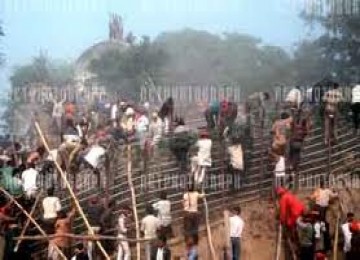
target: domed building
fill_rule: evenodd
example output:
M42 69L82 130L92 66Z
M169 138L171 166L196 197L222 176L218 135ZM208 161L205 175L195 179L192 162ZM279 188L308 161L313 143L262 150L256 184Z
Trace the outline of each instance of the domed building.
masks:
M90 88L92 92L99 92L104 93L105 91L103 86L99 86L98 82L96 80L96 75L90 72L90 67L92 60L100 58L103 54L110 50L116 50L123 51L129 47L129 43L125 41L123 35L123 31L122 18L117 15L113 15L110 19L109 26L109 39L95 44L89 48L84 51L75 62L75 80L77 89L81 91Z

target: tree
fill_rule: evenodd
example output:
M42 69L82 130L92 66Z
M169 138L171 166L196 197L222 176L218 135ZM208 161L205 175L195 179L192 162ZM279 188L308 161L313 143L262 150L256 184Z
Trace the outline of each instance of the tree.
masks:
M310 10L304 12L303 16L306 20L320 25L325 29L323 35L316 40L316 45L320 46L322 60L331 68L329 73L336 76L337 80L343 82L352 82L360 80L359 68L360 66L360 2L356 0L337 0L333 1L315 0L311 0L312 4Z
M57 62L50 60L47 56L40 52L40 55L33 58L32 63L16 67L10 79L12 86L24 86L28 84L37 83L47 84L53 86L62 86L67 84L73 81L74 77L74 69L72 65L67 63L61 62Z
M150 41L149 37L144 37L139 43L134 43L125 50L110 50L106 52L98 58L91 61L90 70L97 76L97 80L102 84L108 87L109 90L113 92L117 92L129 98L136 100L139 96L141 86L150 78L154 81L158 80L160 71L166 59L166 54Z

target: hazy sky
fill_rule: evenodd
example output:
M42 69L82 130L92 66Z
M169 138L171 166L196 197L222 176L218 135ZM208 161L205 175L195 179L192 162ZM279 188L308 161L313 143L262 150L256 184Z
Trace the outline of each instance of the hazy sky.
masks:
M8 86L7 80L14 66L27 62L41 50L45 51L51 58L70 60L75 59L89 46L108 37L108 27L109 13L114 12L120 14L123 18L125 34L130 30L137 36L146 35L153 37L164 31L178 30L186 27L196 29L206 30L214 33L233 32L248 33L261 38L266 43L283 46L288 50L292 49L293 44L302 38L310 36L310 28L304 26L303 22L298 15L306 0L0 0L0 18L6 35L0 43L0 49L6 56L6 63L4 68L0 69L0 87Z

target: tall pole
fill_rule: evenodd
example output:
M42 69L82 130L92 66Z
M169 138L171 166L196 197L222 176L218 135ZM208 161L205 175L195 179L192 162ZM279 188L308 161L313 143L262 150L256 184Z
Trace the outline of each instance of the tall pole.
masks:
M43 236L47 236L47 235L43 229L40 226L28 212L15 200L11 194L10 194L0 186L0 191L6 195L4 196L7 196L26 216L39 231ZM59 254L61 258L65 260L67 259L63 253L56 244L54 244L55 248L55 249Z
M80 204L75 195L65 174L62 170L56 159L57 158L52 158L57 168L59 173L69 192L80 215L84 221L85 225L87 228L90 235L94 236L95 234L89 223L88 219L87 219L83 210L80 205ZM54 156L50 153L50 149L47 142L37 121L35 121L35 126L38 133L42 141L45 148L50 155L50 156ZM105 258L105 259L110 260L110 258L103 247L99 241L95 241L98 247L102 253Z

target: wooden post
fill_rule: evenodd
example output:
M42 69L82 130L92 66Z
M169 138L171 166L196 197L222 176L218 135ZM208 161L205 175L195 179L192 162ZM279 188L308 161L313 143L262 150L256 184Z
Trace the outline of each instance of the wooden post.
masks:
M69 192L74 202L75 206L80 214L80 215L84 221L85 225L87 228L90 235L95 235L94 232L91 227L89 222L84 213L84 212L81 207L79 202L76 197L65 174L62 170L56 159L57 158L52 158L57 168L59 173ZM50 149L45 139L41 129L38 123L39 122L35 122L35 126L38 133L48 153L52 156L51 152L50 154ZM95 242L102 253L105 258L105 259L110 260L110 258L104 249L99 241Z
M28 212L16 201L11 194L10 194L0 186L0 191L6 195L27 217L34 225L39 231L43 236L47 236L47 235L43 229L40 226ZM67 259L63 253L59 248L58 246L54 244L55 248L55 249L59 254L62 259L67 260Z
M230 260L230 233L229 216L229 212L230 211L226 210L224 212L224 226L225 244L225 255L224 259L228 260L229 258Z
M127 173L128 183L131 193L132 205L135 222L136 232L136 239L139 239L140 236L139 223L137 211L136 196L134 186L132 180L132 148L130 144L128 144L127 147ZM140 243L137 242L136 244L137 260L141 260L141 252Z
M337 249L338 245L339 231L340 214L341 210L340 209L340 200L339 202L339 208L337 214L335 230L335 234L333 250L333 260L337 260L338 251Z
M278 228L277 244L276 251L276 255L275 259L278 260L280 260L281 252L282 236L282 226L280 222Z
M40 200L42 193L41 191L37 196L37 197L30 212L30 216L32 216L35 212L37 206ZM24 236L28 227L30 223L30 218L28 218L24 226L20 235L20 237ZM18 240L16 245L14 249L14 252L17 252L20 245L22 241L20 240Z
M213 244L211 231L209 217L208 207L206 197L203 198L205 209L206 225L207 233L207 237L209 245L212 258L212 260L216 260L217 259L216 256L214 246Z

